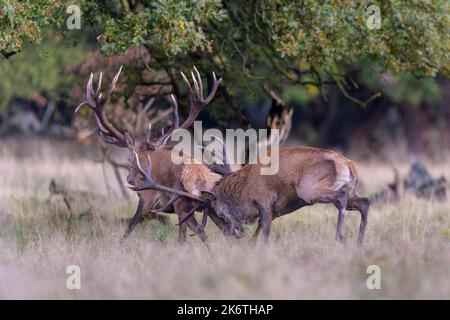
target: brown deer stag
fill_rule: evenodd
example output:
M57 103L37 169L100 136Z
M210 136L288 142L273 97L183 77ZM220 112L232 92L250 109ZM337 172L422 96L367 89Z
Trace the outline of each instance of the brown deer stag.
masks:
M359 245L363 244L370 203L367 198L362 198L356 195L355 189L359 179L355 164L341 155L333 151L306 147L282 148L278 150L274 149L270 152L279 151L279 171L273 175L261 175L262 164L249 164L237 171L225 176L215 184L208 196L203 198L203 205L212 209L208 211L208 215L213 211L226 222L229 233L242 235L242 224L254 223L259 217L258 226L252 238L256 239L262 229L266 243L269 238L272 220L277 217L290 213L302 207L318 203L330 203L336 205L338 212L336 239L341 243L346 243L342 231L346 210L358 210L361 215L358 240ZM174 192L168 188L164 187L152 180L150 171L146 171L140 166L141 160L139 162L140 172L144 179L144 184L131 186L133 190L155 189L165 192ZM193 200L192 195L182 195Z
M105 107L109 100L118 80L122 66L113 79L106 94L100 91L102 79L102 72L100 75L97 90L93 90L93 74L91 74L86 90L87 100L79 105L76 111L82 106L86 106L94 112L95 120L100 135L104 142L121 147L126 147L130 150L129 163L130 167L127 182L131 184L138 184L141 178L136 169L136 159L152 158L152 165L151 169L154 174L153 178L160 184L168 186L173 190L177 190L181 193L170 198L167 193L150 190L142 190L138 192L139 203L134 216L130 221L122 240L126 238L139 223L146 217L160 211L169 212L174 212L178 215L179 221L185 220L186 224L180 225L178 240L182 241L186 240L186 225L195 233L205 242L207 237L203 229L191 214L198 208L194 203L201 198L193 199L179 198L187 191L192 194L197 194L201 191L208 191L221 176L203 164L177 165L171 161L171 148L165 145L174 129L179 128L187 129L191 126L202 109L211 102L221 81L217 79L213 72L213 79L212 88L208 96L204 99L201 75L195 68L191 74L194 84L193 90L185 75L181 73L184 82L186 86L190 102L190 108L188 118L179 126L178 106L175 96L171 95L171 103L174 110L174 128L160 137L153 138L149 135L137 141L127 131L121 132L110 123L106 117ZM210 216L217 225L224 230L225 225L222 219L211 213ZM192 177L192 179L183 179L183 177Z

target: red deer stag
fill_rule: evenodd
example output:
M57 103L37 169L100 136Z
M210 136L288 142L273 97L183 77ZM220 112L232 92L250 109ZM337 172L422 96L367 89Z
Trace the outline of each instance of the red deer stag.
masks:
M358 240L359 245L363 244L370 203L369 199L357 196L355 190L358 180L358 175L355 164L341 155L333 151L306 147L282 148L278 150L273 149L272 152L279 151L279 171L273 175L261 175L262 164L249 164L237 171L225 176L219 180L204 199L202 205L209 207L226 222L229 233L242 235L242 224L248 224L253 223L259 218L257 229L253 237L256 241L261 229L266 243L269 238L272 220L277 217L290 213L302 207L319 203L330 203L335 205L338 210L336 240L344 244L345 240L342 231L346 210L358 210L361 215ZM134 190L140 190L151 189L166 192L174 192L152 180L150 171L145 171L140 165L140 158L138 162L139 170L144 179L144 183L140 185L129 186ZM191 195L182 195L194 201L198 197Z
M178 106L176 99L172 94L171 103L174 110L174 129L159 137L153 139L149 135L137 142L128 131L120 132L106 118L105 108L115 87L122 69L122 66L113 79L106 94L100 91L102 79L102 72L100 75L97 90L93 90L93 74L91 74L86 90L87 100L79 105L76 111L82 106L86 106L94 112L95 120L100 135L104 142L121 147L128 147L130 152L129 161L130 168L127 180L129 184L138 184L141 178L136 169L136 159L152 158L152 167L153 177L157 182L168 186L173 190L179 190L181 194L169 197L167 193L150 190L142 190L138 192L139 203L134 216L130 221L122 240L126 238L139 223L146 217L158 211L174 212L178 215L179 221L185 220L187 225L180 224L178 241L184 241L186 237L186 225L199 236L205 242L208 237L191 214L198 208L193 201L179 197L187 191L193 194L198 194L202 191L208 191L221 176L203 164L177 165L171 161L171 148L165 145L175 128L187 129L191 126L202 109L211 102L221 81L217 79L213 72L213 79L212 88L208 96L204 99L201 75L195 68L191 74L194 82L194 91L185 75L181 73L184 82L186 86L190 102L190 108L188 118L179 126ZM210 217L220 228L224 229L225 223L211 212ZM183 179L183 177L191 177L191 179Z

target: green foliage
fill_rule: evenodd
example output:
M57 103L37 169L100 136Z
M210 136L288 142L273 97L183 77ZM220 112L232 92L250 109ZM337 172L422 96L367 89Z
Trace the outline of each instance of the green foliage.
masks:
M69 51L67 46L61 38L54 36L38 45L29 48L5 61L0 64L0 76L2 80L0 82L0 111L6 107L12 97L21 97L25 98L34 92L38 92L46 94L63 89L71 84L74 77L65 73L67 66L79 59L85 52L82 45L71 47Z
M441 89L438 83L432 78L426 78L416 77L410 74L404 74L396 78L389 74L381 74L374 72L365 72L363 76L363 81L370 87L383 92L387 96L395 103L405 101L414 105L418 105L423 102L424 102L430 105L437 103L441 99L442 95Z
M223 9L220 1L153 1L144 10L129 14L123 19L110 19L102 40L102 49L107 54L123 52L133 45L150 44L161 49L168 55L185 54L197 50L206 51L213 55L226 55L221 58L241 60L244 64L257 56L256 51L263 55L267 49L276 58L290 57L303 59L316 68L331 71L338 63L350 63L357 59L370 57L394 72L415 72L422 75L432 76L441 71L448 74L448 51L450 44L447 35L450 31L448 11L449 7L448 1L442 0L429 1L425 4L421 1L413 1L406 4L400 0L374 2L381 7L381 29L370 30L366 25L367 1L350 1L343 3L327 1L266 1L228 1L223 3Z
M151 44L159 47L165 52L170 55L175 55L181 53L185 54L193 51L212 51L211 43L202 27L212 23L220 23L226 15L219 0L207 1L197 1L193 0L183 1L172 0L168 1L164 0L158 0L152 2L149 6L141 11L126 16L122 19L118 20L113 18L107 21L105 33L101 38L101 50L107 54L112 54L123 53L132 46L138 46L144 44Z
M401 82L403 76L432 77L439 73L450 76L449 57L450 39L449 2L445 0L413 1L405 2L400 0L386 1L335 1L253 0L249 1L191 0L110 0L78 1L45 0L29 1L3 0L0 4L0 53L20 51L26 42L39 43L46 33L56 30L66 38L70 34L63 28L66 16L65 8L69 4L78 4L82 10L83 31L88 25L97 27L100 48L105 55L121 54L134 47L145 47L157 63L156 69L164 69L172 72L196 65L205 72L213 69L224 78L223 85L234 103L240 104L235 97L247 96L250 100L263 94L262 84L277 89L292 85L308 85L326 92L328 84L337 84L345 96L358 103L347 91L348 72L352 72L355 66L370 74L370 68L375 68L379 71L371 76L378 77L388 74ZM379 5L381 13L381 28L372 30L367 27L368 15L366 11L369 4ZM51 81L41 85L44 90L54 88L56 84ZM428 94L411 95L413 101L418 102ZM416 85L424 85L435 91L431 82L421 82ZM12 89L3 89L4 96ZM374 88L380 88L373 80Z
M142 5L134 12L129 12L122 18L110 18L100 42L102 51L106 54L116 54L121 53L133 46L146 46L162 66L182 64L183 66L198 65L205 70L214 69L224 77L224 84L232 97L245 95L250 98L262 95L261 84L277 87L294 84L313 85L325 92L329 84L335 83L350 100L365 106L367 103L353 98L347 91L346 74L357 66L367 73L367 69L376 68L380 71L372 77L380 77L387 72L401 82L401 75L410 74L421 77L435 76L439 72L449 77L449 54L450 42L447 36L450 32L448 0L436 0L425 3L420 1L374 1L381 9L381 28L370 30L367 25L367 1L349 1L345 2L305 0L300 2L290 0L264 1L152 1ZM419 101L427 95L419 95L414 101Z
M288 102L293 101L297 102L303 105L307 104L315 94L313 93L313 89L308 90L303 86L296 85L296 86L289 87L289 88L284 91L283 95L283 99Z
M42 39L43 33L47 27L60 24L62 21L62 5L60 0L30 0L26 1L12 0L2 0L0 4L0 51L5 52L15 52L20 51L25 41L38 42Z
M82 16L83 32L87 27L101 23L101 19L107 13L101 3L106 1L73 0L0 0L0 53L15 53L21 51L24 45L28 43L34 44L38 44L47 36L54 36L55 30L62 36L68 38L75 33L81 33L76 31L66 29L65 23L70 14L66 12L67 8L71 5L76 5L80 7Z

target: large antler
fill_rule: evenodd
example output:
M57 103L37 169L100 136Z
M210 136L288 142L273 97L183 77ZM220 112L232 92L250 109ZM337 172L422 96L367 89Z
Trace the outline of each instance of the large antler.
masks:
M92 81L93 83L93 73L91 73L87 86L86 91L87 100L83 102L76 108L75 112L77 112L81 107L86 106L94 112L96 122L101 138L107 143L116 145L120 147L126 147L126 143L124 135L120 132L107 120L105 112L105 105L110 99L110 97L115 88L117 82L122 69L122 65L112 80L112 81L106 94L100 91L102 80L102 73L100 73L97 90L94 92Z
M155 190L172 194L180 197L190 199L188 200L193 200L206 205L206 202L201 198L193 194L184 191L171 188L160 184L153 180L151 176L151 169L152 165L149 153L147 154L148 162L148 166L145 171L142 167L138 156L135 151L134 155L136 159L137 169L145 181L139 185L128 185L129 188L134 191L151 190Z
M189 114L186 120L179 126L178 104L175 95L171 94L171 98L170 102L174 110L174 128L162 136L157 140L156 145L159 148L164 146L170 138L174 130L178 128L185 129L189 128L206 105L210 103L214 97L222 79L223 78L217 79L215 73L212 73L213 79L212 88L208 96L204 99L203 92L203 86L200 74L194 65L194 72L191 72L194 88L193 89L189 81L183 72L180 73L186 86L190 102L190 107Z

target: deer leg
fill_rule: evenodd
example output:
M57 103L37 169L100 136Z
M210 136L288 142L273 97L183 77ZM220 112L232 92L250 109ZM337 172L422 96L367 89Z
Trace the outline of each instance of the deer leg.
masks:
M359 233L357 242L358 246L362 246L363 245L366 226L367 224L368 212L370 205L370 200L367 198L363 198L356 196L348 198L347 210L357 210L360 212L361 216L359 231Z
M346 244L346 240L342 233L343 225L345 217L345 209L343 208L339 208L338 215L337 227L336 232L336 240L342 244L344 245Z
M130 221L126 230L124 234L120 240L120 242L123 242L129 235L138 223L139 224L144 218L143 211L144 205L144 201L140 199L135 214L131 220Z
M261 226L261 229L263 233L264 239L264 241L267 245L269 238L271 229L272 217L272 210L264 207L260 205L257 205L258 210L260 218L258 224L262 225Z
M168 224L169 222L169 220L167 216L165 215L155 213L151 213L151 217L152 217L158 221L160 223L164 225Z
M186 241L187 231L187 226L185 223L181 224L180 223L184 217L182 214L180 215L178 215L179 221L179 227L178 242L182 243Z
M68 210L68 215L69 217L73 215L73 212L69 201L68 200L66 195L63 195L63 201L65 204Z
M258 224L256 229L253 235L252 234L251 240L252 242L256 242L259 235L261 231L262 227L262 225L261 220L258 220Z
M348 192L345 190L341 190L338 194L334 201L335 204L338 209L338 218L336 232L336 240L342 244L344 245L346 244L346 240L344 236L343 235L343 228L345 217L345 208L347 207L348 197Z
M178 238L177 242L182 243L186 241L187 231L187 223L183 222L190 213L189 209L188 211L185 205L179 203L174 204L176 215L177 213L179 224L178 222L179 231Z
M186 239L187 228L191 229L203 242L207 242L207 236L203 229L197 222L193 214L198 207L194 207L190 204L187 204L186 201L181 201L174 205L179 218L179 241L183 243Z
M206 210L207 209L203 209L202 215L203 213L201 228L203 231L206 226L207 222L208 214Z
M125 232L120 241L124 241L138 224L142 222L149 214L152 215L152 209L156 207L158 205L159 201L159 197L155 199L157 200L152 201L146 200L140 197L139 198L138 206L135 213L135 214L132 219L131 219ZM155 215L153 214L153 216L157 216Z

